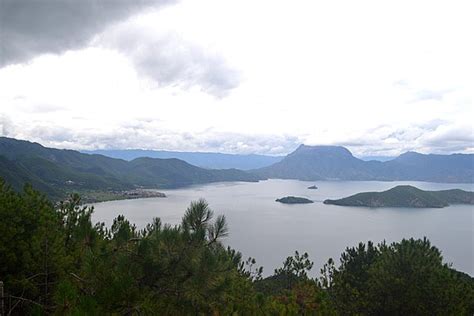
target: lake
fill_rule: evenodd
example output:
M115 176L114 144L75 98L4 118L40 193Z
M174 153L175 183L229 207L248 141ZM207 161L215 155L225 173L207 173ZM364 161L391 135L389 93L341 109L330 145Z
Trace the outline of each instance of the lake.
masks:
M321 267L332 256L338 263L340 255L347 246L355 246L359 241L390 242L412 237L417 238L428 237L432 243L440 249L446 262L452 262L455 269L474 275L474 207L469 205L457 205L439 209L382 208L346 207L322 204L322 200L339 198L365 191L382 191L400 184L410 184L424 190L438 190L456 188L473 191L473 184L453 184L418 182L332 181L266 180L257 183L231 182L199 185L173 190L159 190L167 194L167 198L155 198L113 201L95 204L94 221L105 222L108 227L117 215L123 214L131 222L141 229L155 217L160 217L163 223L178 224L189 203L200 198L205 198L216 215L225 213L230 231L229 236L224 239L224 243L242 252L245 258L249 256L256 258L258 265L264 266L264 275L272 274L275 268L281 266L284 259L295 251L308 252L314 262L313 275L317 275ZM301 196L316 201L312 204L287 205L275 202L275 199L289 195ZM310 190L306 188L313 184L317 186L318 190Z

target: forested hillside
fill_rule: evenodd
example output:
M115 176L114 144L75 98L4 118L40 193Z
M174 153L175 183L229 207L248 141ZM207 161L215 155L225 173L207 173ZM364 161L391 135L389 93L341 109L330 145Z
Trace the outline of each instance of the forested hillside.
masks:
M281 268L276 269L270 277L262 278L262 270L253 258L244 260L238 251L223 246L222 239L232 232L223 216L214 217L205 200L194 201L188 208L180 225L173 227L162 223L157 217L141 231L121 215L116 218L111 227L91 223L92 208L80 206L80 196L74 195L56 207L44 196L28 186L19 194L0 180L0 280L4 285L3 310L4 315L50 314L61 315L262 315L471 315L474 311L474 280L469 276L454 270L444 263L440 251L426 239L418 240L410 239L390 244L359 244L344 251L339 261L330 260L321 270L321 278L313 278L308 275L313 267L309 254L297 252L284 260Z
M434 191L425 191L409 185L401 185L382 192L363 192L347 197L335 200L326 199L323 203L328 204L347 206L387 207L432 208L440 208L448 206L452 204L474 204L474 192L457 189Z
M154 188L170 188L200 183L207 183L219 181L259 181L257 176L236 169L218 170L209 170L197 167L177 159L163 159L141 158L129 161L107 157L100 155L90 155L71 150L62 150L44 147L39 144L4 137L0 137L0 176L5 178L18 190L27 182L33 184L54 199L64 197L67 192L76 191L83 192L93 190L98 191L127 190L139 187Z
M98 154L114 158L126 160L130 161L135 159L144 157L165 159L174 158L179 159L196 166L208 169L232 169L232 168L244 170L256 169L268 166L279 161L284 157L280 156L273 156L253 154L228 154L213 152L183 152L175 151L153 150L132 150L134 149L122 150L118 149L116 150L94 150L90 151L84 150L83 153L94 154Z

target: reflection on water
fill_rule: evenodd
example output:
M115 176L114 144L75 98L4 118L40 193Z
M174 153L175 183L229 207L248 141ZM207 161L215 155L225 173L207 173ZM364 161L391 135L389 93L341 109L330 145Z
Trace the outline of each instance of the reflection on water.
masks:
M216 214L226 214L231 234L223 241L245 255L255 257L259 265L264 265L264 274L271 274L274 268L278 267L285 258L296 250L308 252L315 263L313 274L316 274L329 257L338 259L342 251L348 246L354 246L360 241L389 242L411 237L420 238L426 235L442 252L446 262L452 262L455 268L474 275L474 208L468 205L458 205L440 209L426 209L345 207L322 204L323 200L343 197L364 191L382 191L400 184L409 184L425 190L438 190L456 188L473 191L473 184L448 184L417 182L334 181L322 181L308 182L293 180L269 180L256 183L245 183L241 182L209 184L165 191L167 198L155 198L106 202L96 204L93 220L105 222L109 226L117 215L122 214L141 229L155 217L160 217L164 223L178 224L190 202L199 198L205 198ZM314 204L285 205L275 202L275 199L289 195L301 196L314 200ZM317 186L317 190L306 189L313 184Z

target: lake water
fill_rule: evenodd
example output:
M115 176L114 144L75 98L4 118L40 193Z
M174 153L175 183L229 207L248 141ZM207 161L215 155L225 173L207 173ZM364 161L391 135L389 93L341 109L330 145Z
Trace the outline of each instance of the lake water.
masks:
M155 217L160 217L164 223L179 224L182 216L190 202L199 198L205 198L216 215L225 213L231 233L223 242L242 252L245 257L251 256L257 259L257 264L264 266L264 274L268 275L296 250L309 253L314 263L312 274L316 275L328 258L333 257L338 263L341 252L348 246L355 246L359 241L390 242L412 237L417 238L428 237L434 245L441 249L446 262L452 262L454 268L474 276L474 207L469 205L459 205L436 209L382 208L346 207L322 204L323 200L343 197L365 191L382 191L400 184L409 184L425 190L438 190L456 188L473 191L473 184L451 184L415 182L337 181L322 181L308 182L293 180L269 180L256 183L232 182L201 185L173 190L162 190L168 198L155 198L114 201L95 204L94 221L105 222L108 227L117 215L122 214L141 229ZM275 202L275 199L289 195L301 196L314 200L313 204L286 205ZM320 189L310 190L306 188L314 184Z

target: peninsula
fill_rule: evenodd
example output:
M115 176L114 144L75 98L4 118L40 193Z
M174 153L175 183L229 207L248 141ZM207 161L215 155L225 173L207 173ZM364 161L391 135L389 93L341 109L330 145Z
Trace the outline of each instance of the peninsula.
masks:
M344 206L386 207L430 208L442 208L454 204L474 204L474 192L467 191L456 189L437 191L425 191L409 185L400 185L386 191L380 192L365 192L356 194L345 198L334 200L325 200L323 204L328 204Z

